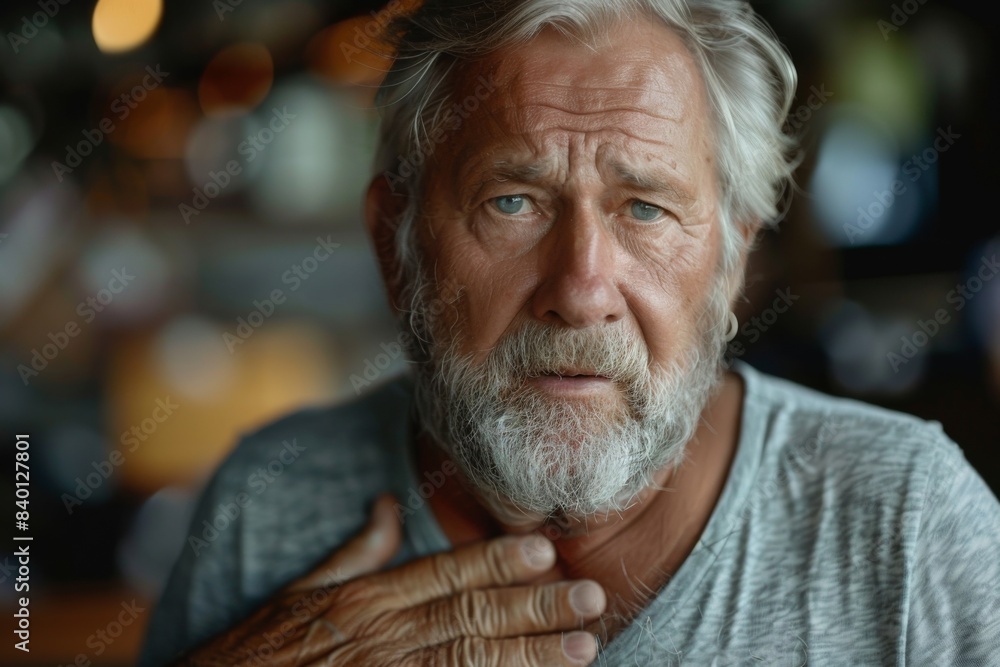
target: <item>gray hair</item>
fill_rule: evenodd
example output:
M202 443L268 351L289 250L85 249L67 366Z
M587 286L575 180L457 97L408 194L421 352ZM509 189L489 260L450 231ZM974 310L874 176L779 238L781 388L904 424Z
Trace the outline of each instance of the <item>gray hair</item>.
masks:
M400 183L410 201L396 231L396 249L403 286L420 264L415 225L419 213L423 166L433 151L445 121L455 122L451 109L456 64L481 58L497 50L527 42L548 26L571 38L597 40L600 30L623 20L656 18L678 34L700 68L712 113L717 162L722 233L721 270L729 274L748 245L736 223L760 222L764 225L777 222L798 159L795 140L782 129L793 100L797 77L794 65L769 27L755 14L749 4L736 0L474 0L468 1L426 0L420 8L393 21L387 32L397 58L381 85L377 100L383 116L375 167L387 175L395 192Z

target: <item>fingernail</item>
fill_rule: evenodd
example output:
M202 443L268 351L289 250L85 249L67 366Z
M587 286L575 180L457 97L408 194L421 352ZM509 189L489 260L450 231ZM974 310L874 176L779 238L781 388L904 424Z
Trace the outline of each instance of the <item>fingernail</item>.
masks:
M581 582L572 587L569 592L569 601L572 608L581 616L590 616L600 614L603 610L606 598L603 589L597 584L593 582Z
M580 664L586 664L592 662L596 657L596 642L591 634L584 632L571 632L563 636L562 642L564 654L572 660Z
M385 530L381 528L373 528L366 537L365 545L367 549L376 550L383 546L385 542Z
M530 567L534 569L547 569L554 565L555 559L555 551L551 542L540 536L534 535L522 541L521 546L522 557L525 563Z

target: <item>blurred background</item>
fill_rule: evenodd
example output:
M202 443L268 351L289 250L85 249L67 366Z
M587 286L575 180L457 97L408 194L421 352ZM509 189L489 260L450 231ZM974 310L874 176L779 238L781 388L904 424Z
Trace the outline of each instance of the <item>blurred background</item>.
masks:
M217 0L184 4L159 0L38 0L6 3L0 11L0 431L5 453L0 498L14 498L14 434L30 433L31 654L13 651L9 628L0 651L1 664L133 664L153 602L187 537L187 521L201 484L242 434L297 407L346 399L403 367L403 358L385 353L397 339L360 218L362 195L370 176L377 118L373 91L390 61L378 54L377 35L391 11L377 2L301 0ZM806 156L797 178L800 188L784 221L764 238L751 263L731 356L802 384L940 421L993 489L1000 489L995 453L1000 425L1000 226L988 198L997 178L995 23L986 4L943 0L821 3L777 0L752 3L781 36L800 72L800 85L788 130L802 136ZM0 608L10 627L16 574L13 516L0 541ZM142 611L121 615L133 599Z

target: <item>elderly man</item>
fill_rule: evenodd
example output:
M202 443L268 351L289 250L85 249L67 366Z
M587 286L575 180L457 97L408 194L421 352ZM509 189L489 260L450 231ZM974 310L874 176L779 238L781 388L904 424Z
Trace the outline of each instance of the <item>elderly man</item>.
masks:
M746 256L760 227L773 219L793 166L791 141L780 131L796 85L794 68L771 33L744 4L729 0L516 0L451 3L431 0L392 27L398 57L382 88L383 126L379 172L367 195L367 221L393 307L401 317L414 370L345 405L293 415L244 440L215 476L197 509L190 538L152 622L142 664L227 665L655 665L880 665L885 664L1000 665L1000 504L937 424L809 391L739 365L724 373L723 350L739 325L729 308L741 289ZM248 495L247 479L293 447L297 457L259 495Z

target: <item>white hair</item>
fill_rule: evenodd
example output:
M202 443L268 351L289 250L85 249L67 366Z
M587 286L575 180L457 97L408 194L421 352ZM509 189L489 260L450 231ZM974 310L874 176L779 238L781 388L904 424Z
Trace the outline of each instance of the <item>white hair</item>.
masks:
M397 57L379 89L378 103L383 115L375 165L409 196L409 210L398 223L395 248L403 281L416 264L417 242L414 228L422 192L422 168L437 143L431 139L449 117L456 65L529 41L547 27L576 39L596 41L603 30L621 21L657 19L679 35L700 69L713 117L722 238L720 269L728 276L750 246L738 224L777 222L798 158L795 139L782 130L793 100L797 77L794 65L769 27L755 14L749 4L738 0L474 0L470 1L426 0L420 8L397 19L386 32Z
M467 486L501 519L514 526L522 517L580 519L590 516L621 512L633 504L640 491L654 485L657 471L676 468L682 463L706 402L719 385L724 336L713 324L728 307L718 276L706 300L695 343L667 365L652 363L646 345L624 319L598 328L572 329L531 320L501 339L481 365L457 351L463 334L433 317L423 321L424 329L416 333L430 348L429 359L415 368L415 405L421 424L462 472ZM620 403L605 397L558 402L525 384L526 380L558 369L586 367L614 382L620 392ZM414 311L429 313L434 284L423 277L415 290Z
M415 404L422 426L458 464L472 488L500 515L503 500L512 501L518 511L544 515L583 516L623 510L660 469L679 465L707 399L719 385L731 277L740 256L749 249L740 225L775 221L795 165L795 141L782 130L797 82L794 67L771 31L745 3L732 0L479 0L460 3L426 0L424 6L389 26L397 58L378 94L383 117L377 163L396 191L407 196L406 208L394 225L398 275L390 277L399 302L403 328L413 333L406 347L416 373ZM441 128L451 121L458 67L500 49L527 42L548 26L570 37L594 43L616 22L657 18L680 35L701 72L713 116L722 245L714 282L704 299L695 345L666 367L650 367L649 353L624 323L579 331L531 322L501 339L482 365L458 353L463 333L457 317L439 316L431 304L443 304L442 289L420 246L417 225L424 207L422 169L441 137ZM593 367L619 384L625 403L612 407L554 403L523 387L523 377L575 366ZM554 440L563 432L576 434L582 445L575 451Z

